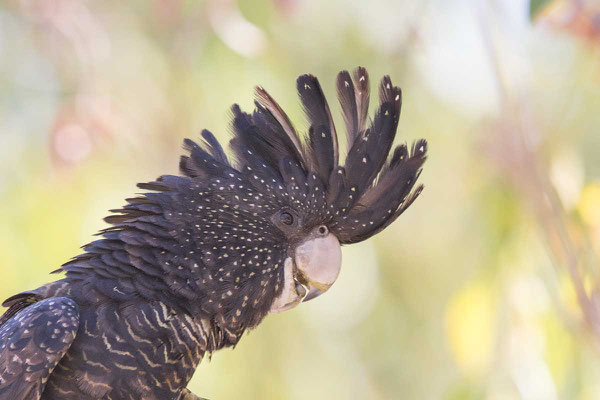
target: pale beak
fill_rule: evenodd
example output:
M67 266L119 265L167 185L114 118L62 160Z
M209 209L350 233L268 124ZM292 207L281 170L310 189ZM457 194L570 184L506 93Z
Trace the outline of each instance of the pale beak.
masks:
M284 263L284 287L281 294L276 298L270 309L270 313L279 313L290 309L296 306L301 302L311 300L328 290L338 277L341 267L341 247L336 236L330 233L322 237L311 237L299 245L295 250L294 259L288 257Z
M307 301L313 299L328 290L336 280L339 274L341 267L341 247L337 238L334 234L330 233L323 237L312 238L299 245L296 249L294 258L296 266L298 272L297 279L310 289L303 301Z

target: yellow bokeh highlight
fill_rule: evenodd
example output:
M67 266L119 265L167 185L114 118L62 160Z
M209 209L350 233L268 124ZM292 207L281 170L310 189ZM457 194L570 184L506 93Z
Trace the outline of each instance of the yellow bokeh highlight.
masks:
M582 317L582 311L574 285L569 275L565 274L559 278L558 292L561 300L562 307L563 305L571 316ZM582 277L584 289L585 289L586 293L591 293L595 286L595 282L593 276L589 275L586 275Z
M446 325L449 344L456 362L463 371L468 374L478 374L485 370L491 360L494 343L494 306L489 287L479 281L469 285L460 290L449 303L446 315Z
M572 337L562 321L553 314L548 314L539 319L539 325L544 334L544 357L552 375L553 380L559 388L567 384L573 363L573 358L576 357L576 348Z
M562 303L571 314L579 314L579 306L575 289L572 282L568 276L563 276L560 280L560 287L559 285L560 292L560 296Z
M600 183L594 183L586 186L582 192L577 208L583 219L588 225L596 226L600 225Z

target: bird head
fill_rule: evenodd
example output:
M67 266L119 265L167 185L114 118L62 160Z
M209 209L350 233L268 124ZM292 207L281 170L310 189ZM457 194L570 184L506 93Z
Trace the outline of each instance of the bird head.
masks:
M412 204L423 188L414 186L426 157L426 140L419 140L410 148L405 144L397 145L390 156L399 119L402 99L400 88L394 86L386 75L379 84L379 102L373 120L367 121L370 94L368 72L359 66L352 77L346 70L337 76L337 91L346 128L347 152L341 162L337 133L329 107L317 78L311 75L299 76L297 88L310 125L306 135L299 135L284 111L262 87L256 87L256 109L250 114L243 112L237 105L233 106L231 151L228 156L211 132L204 129L200 143L186 139L185 146L189 154L182 156L180 163L181 176L164 175L154 182L138 185L152 192L126 206L118 217L108 222L135 223L148 209L159 210L163 220L154 224L166 226L174 244L160 254L166 282L173 293L185 296L198 305L200 312L213 317L228 330L253 327L267 314L281 312L318 296L328 290L336 281L341 269L341 246L365 240L386 228Z

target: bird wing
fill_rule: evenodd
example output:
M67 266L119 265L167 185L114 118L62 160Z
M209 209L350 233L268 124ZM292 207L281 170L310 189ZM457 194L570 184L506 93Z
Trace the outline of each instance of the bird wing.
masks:
M19 311L0 326L0 399L25 400L40 399L46 383L52 371L70 347L76 335L79 323L79 313L77 304L73 300L63 297L58 297L41 300Z

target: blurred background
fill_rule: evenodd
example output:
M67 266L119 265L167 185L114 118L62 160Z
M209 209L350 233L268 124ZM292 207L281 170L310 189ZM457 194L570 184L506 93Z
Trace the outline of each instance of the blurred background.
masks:
M301 131L307 127L295 91L295 78L304 72L318 75L341 130L342 122L333 84L338 70L366 66L371 75L373 88L385 73L404 90L404 106L397 140L410 142L423 136L430 142L430 156L420 180L427 186L420 198L394 225L370 241L345 248L341 278L325 296L286 313L269 317L233 350L220 351L200 366L189 387L199 395L212 399L388 399L509 400L600 399L600 107L600 3L582 0L331 1L301 0L219 1L154 0L150 1L3 0L0 6L0 299L57 278L47 274L77 253L104 224L101 219L136 191L135 185L166 173L176 173L183 137L198 138L202 128L210 129L222 141L229 140L229 107L234 102L251 111L254 85L261 84L278 100Z

